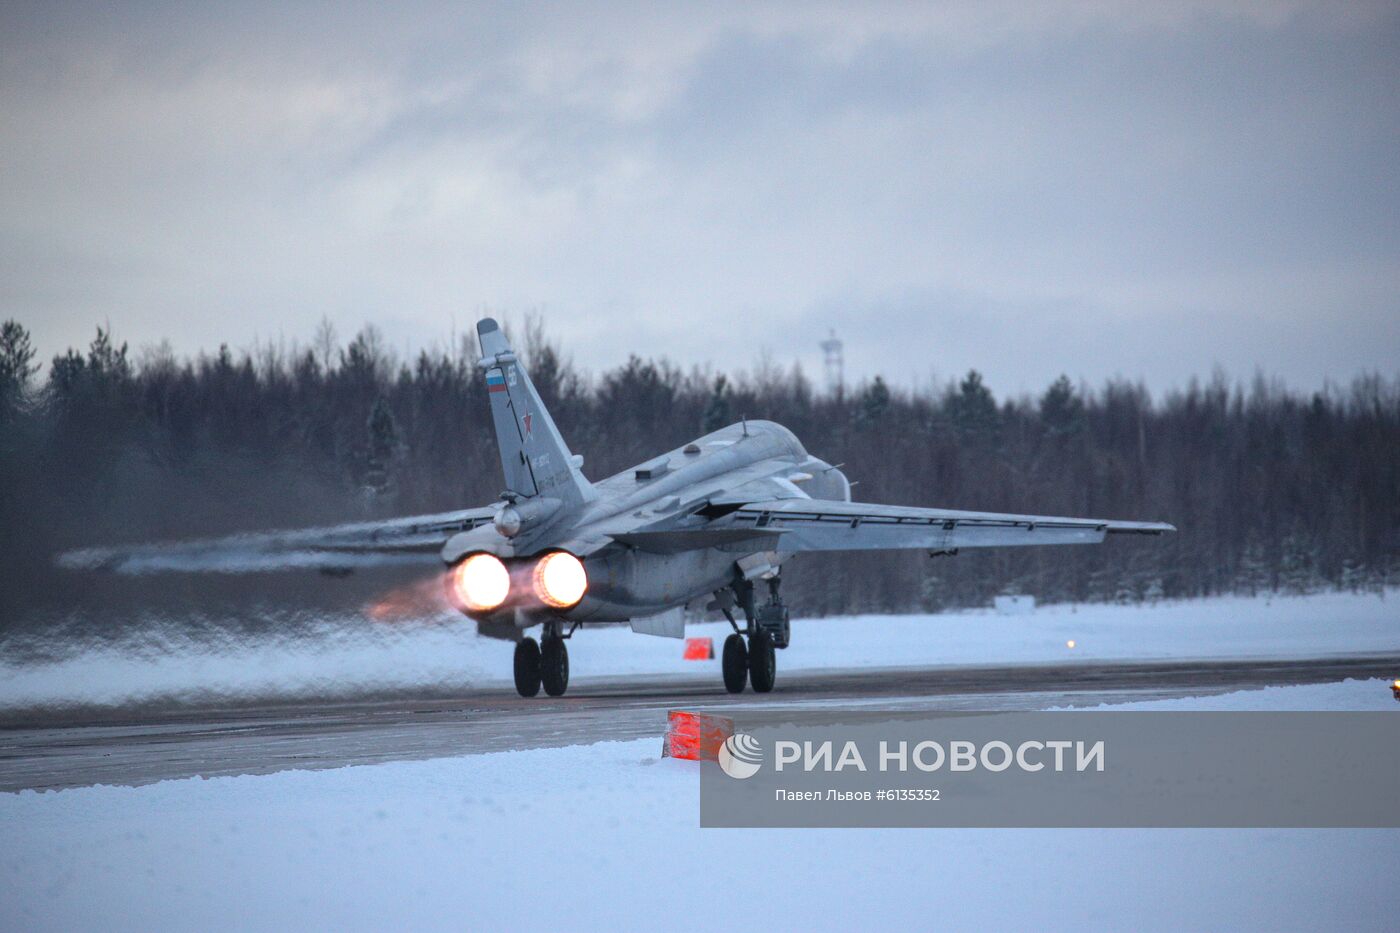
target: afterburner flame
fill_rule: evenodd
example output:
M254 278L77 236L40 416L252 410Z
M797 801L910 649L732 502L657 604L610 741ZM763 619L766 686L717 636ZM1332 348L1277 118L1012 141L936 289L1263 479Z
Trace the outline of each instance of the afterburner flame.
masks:
M558 551L545 555L536 565L533 574L533 586L535 593L545 605L558 609L566 609L575 605L583 598L588 586L587 574L581 561L575 556L566 552Z
M488 612L497 608L505 602L510 590L510 575L504 564L494 554L478 553L469 557L453 570L453 585L457 596L467 610L477 612Z

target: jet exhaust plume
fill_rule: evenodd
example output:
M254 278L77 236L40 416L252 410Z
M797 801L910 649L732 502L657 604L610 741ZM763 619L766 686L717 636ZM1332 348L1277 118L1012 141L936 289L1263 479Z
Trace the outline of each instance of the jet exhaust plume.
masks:
M366 616L377 622L400 622L438 617L454 608L446 597L444 581L444 574L435 574L423 579L392 588L377 597L365 607Z

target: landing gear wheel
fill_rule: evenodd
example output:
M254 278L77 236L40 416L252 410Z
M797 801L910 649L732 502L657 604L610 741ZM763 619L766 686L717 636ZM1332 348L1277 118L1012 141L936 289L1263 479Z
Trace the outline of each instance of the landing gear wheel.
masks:
M743 692L748 675L749 653L742 636L735 633L728 636L724 643L722 657L723 678L726 689L729 693L735 694Z
M544 640L540 662L540 669L545 691L551 698L563 695L567 688L569 676L569 664L566 643L562 637L549 637Z
M764 632L760 631L750 635L748 648L750 680L755 693L767 693L773 689L776 675L776 660L773 640Z
M514 678L517 691L523 697L533 697L538 694L541 684L541 653L539 645L534 638L526 637L516 643L514 655Z

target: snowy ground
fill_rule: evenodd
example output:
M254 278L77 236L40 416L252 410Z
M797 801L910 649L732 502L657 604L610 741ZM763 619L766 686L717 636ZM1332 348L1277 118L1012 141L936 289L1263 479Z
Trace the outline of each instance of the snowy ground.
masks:
M45 793L0 794L0 930L313 929L722 929L735 925L840 930L865 925L954 928L1273 929L1390 927L1400 913L1400 831L1066 830L699 830L697 764L658 758L661 722L656 738L306 772L168 781L137 788L94 787ZM1396 650L1400 643L1400 593L1385 598L1339 594L1272 600L1227 599L1140 607L1050 607L1026 617L971 613L937 616L801 620L782 662L787 669L1185 657L1301 656ZM257 641L153 639L83 652L44 666L0 662L0 709L173 697L187 699L332 696L372 690L501 682L511 646L478 638L459 625L347 625L343 620L294 638ZM711 664L681 661L678 643L614 629L581 633L571 646L575 676L673 672L718 678ZM1117 707L1195 709L1380 709L1400 713L1383 682L1284 687ZM690 633L724 635L717 625Z
M780 655L781 670L1155 658L1304 657L1400 649L1400 591L1381 596L1331 593L1305 597L1227 598L1138 606L1046 606L1025 617L969 612L924 616L868 616L794 620L793 646ZM125 704L164 699L199 701L356 696L373 692L507 684L511 665L510 643L481 638L459 617L415 623L378 624L359 617L330 619L282 636L251 639L219 633L191 637L174 627L140 629L124 641L79 649L56 661L40 664L6 661L6 647L0 643L0 711L81 704ZM626 674L687 674L719 680L718 662L685 662L676 640L637 635L623 626L581 631L569 644L574 678ZM690 626L689 635L712 635L717 648L729 629L723 622Z
M170 781L138 788L102 787L0 796L0 930L324 929L727 929L733 926L788 929L913 928L1306 929L1391 928L1400 910L1400 831L1002 830L699 830L696 763L657 758L660 738L276 775ZM1382 681L1275 688L1197 699L1134 704L1145 708L1400 710Z

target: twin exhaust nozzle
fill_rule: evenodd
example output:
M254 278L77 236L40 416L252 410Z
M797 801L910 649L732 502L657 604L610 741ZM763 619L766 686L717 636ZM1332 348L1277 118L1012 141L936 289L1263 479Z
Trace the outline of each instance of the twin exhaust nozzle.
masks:
M588 588L587 574L583 564L575 555L562 551L553 551L545 554L531 565L520 564L515 574L494 554L479 552L471 555L450 570L448 585L453 601L468 613L488 613L499 609L512 597L529 596L548 608L563 610L571 608L580 602ZM518 572L527 569L529 574Z

